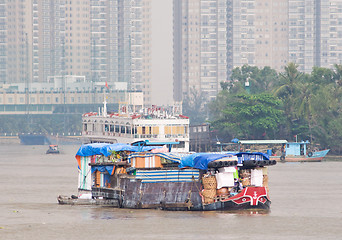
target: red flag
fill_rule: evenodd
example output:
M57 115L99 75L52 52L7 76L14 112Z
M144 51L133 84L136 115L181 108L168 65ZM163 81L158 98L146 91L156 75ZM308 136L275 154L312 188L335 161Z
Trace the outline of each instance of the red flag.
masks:
M107 81L105 83L106 88L109 89L109 87Z

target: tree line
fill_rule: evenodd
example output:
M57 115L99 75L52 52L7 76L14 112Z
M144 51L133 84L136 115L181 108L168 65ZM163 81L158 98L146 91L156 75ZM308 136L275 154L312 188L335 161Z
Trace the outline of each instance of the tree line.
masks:
M215 137L221 141L229 142L232 138L245 139L286 139L290 141L299 140L308 140L312 143L319 144L321 148L329 148L336 153L340 153L342 142L342 107L341 103L342 97L342 65L334 65L333 69L314 67L311 73L304 73L299 71L296 63L289 63L284 68L284 72L279 73L269 67L260 68L247 65L233 69L231 81L221 82L221 90L214 101L205 104L202 94L192 93L192 101L197 102L196 108L192 108L187 102L183 106L186 115L188 113L192 124L210 121Z

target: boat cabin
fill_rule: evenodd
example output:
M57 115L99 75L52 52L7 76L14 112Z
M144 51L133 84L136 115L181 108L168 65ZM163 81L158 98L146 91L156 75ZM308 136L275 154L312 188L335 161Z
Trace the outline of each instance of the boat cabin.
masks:
M307 144L311 144L308 141L304 142L304 141L300 142L289 142L285 144L285 150L286 156L298 156L302 155L303 156L307 155Z

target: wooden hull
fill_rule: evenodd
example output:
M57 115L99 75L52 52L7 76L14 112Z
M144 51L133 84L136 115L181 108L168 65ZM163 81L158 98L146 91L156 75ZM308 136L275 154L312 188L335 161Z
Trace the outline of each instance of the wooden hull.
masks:
M271 202L269 198L265 187L247 187L234 196L215 196L209 203L205 203L205 200L201 193L201 186L200 182L148 183L142 183L138 180L127 179L123 178L120 182L121 189L125 189L125 191L119 189L107 188L92 188L92 199L75 199L59 196L57 201L61 204L82 205L109 205L114 207L134 209L159 209L173 211L223 211L246 210L254 209L269 210Z
M47 150L46 154L59 154L60 153L59 150Z
M118 203L117 200L109 199L82 199L69 197L60 195L60 196L57 197L58 203L62 205L92 205L111 206L118 207Z

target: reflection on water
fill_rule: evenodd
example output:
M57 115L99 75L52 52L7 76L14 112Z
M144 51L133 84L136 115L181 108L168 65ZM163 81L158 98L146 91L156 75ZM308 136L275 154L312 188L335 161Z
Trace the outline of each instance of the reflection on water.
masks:
M0 184L1 188L0 201L0 239L66 239L70 240L77 239L190 239L330 239L342 239L340 227L342 220L342 208L339 200L342 195L341 181L342 177L342 161L330 161L314 163L291 163L279 164L269 168L269 177L270 197L272 202L270 211L260 210L196 212L176 212L157 210L119 209L109 207L91 206L78 206L58 205L56 197L60 195L71 195L77 193L77 164L74 156L79 146L61 146L61 155L46 155L46 146L18 146L0 146Z
M264 216L268 215L272 211L263 209L257 210L245 210L223 211L167 211L155 209L119 209L110 207L88 206L82 206L82 220L91 220L100 219L104 220L117 219L125 220L134 219L148 219L154 216L157 217L162 217L166 219L180 219L178 218L186 219L209 218L232 218L240 216Z

